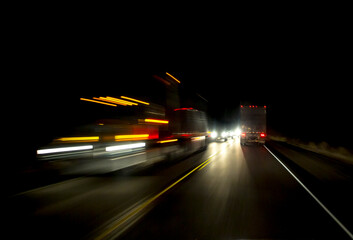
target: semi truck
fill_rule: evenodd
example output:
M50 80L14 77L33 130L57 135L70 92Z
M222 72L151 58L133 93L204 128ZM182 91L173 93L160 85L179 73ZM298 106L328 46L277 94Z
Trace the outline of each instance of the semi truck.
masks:
M261 145L265 144L267 135L266 128L266 106L264 105L260 106L256 105L240 105L240 120L241 130L240 141L241 145L246 145L250 143L253 144L257 144Z
M206 149L209 136L206 113L201 109L197 109L193 106L179 107L183 103L180 99L176 80L163 78L162 82L150 82L146 88L153 92L152 97L148 97L144 94L128 95L123 90L120 95L106 96L84 96L76 99L75 106L75 117L69 116L78 123L73 129L65 132L65 135L57 137L50 143L37 150L37 159L48 163L58 169L59 173L66 174L97 173L113 171L136 165L146 166L163 161L177 160L194 152ZM138 89L132 87L124 90L128 91ZM158 98L152 98L160 95L165 95ZM189 97L183 94L184 99Z

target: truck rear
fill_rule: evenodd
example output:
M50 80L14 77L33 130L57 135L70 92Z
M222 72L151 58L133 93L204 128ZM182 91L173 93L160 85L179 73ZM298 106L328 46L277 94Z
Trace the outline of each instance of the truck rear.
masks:
M266 106L248 105L241 105L240 110L240 119L241 131L240 142L242 146L248 143L265 144L267 134L266 129Z

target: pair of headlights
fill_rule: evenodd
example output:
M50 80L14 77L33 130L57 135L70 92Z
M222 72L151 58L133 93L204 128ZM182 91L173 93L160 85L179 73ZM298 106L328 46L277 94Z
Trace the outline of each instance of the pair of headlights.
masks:
M220 135L216 132L212 132L211 135L212 138L216 138ZM220 136L223 138L228 137L228 133L226 132L222 132Z

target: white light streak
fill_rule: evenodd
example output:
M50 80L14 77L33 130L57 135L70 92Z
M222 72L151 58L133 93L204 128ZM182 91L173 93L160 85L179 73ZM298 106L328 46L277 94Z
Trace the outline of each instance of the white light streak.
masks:
M86 150L93 149L93 145L84 145L84 146L66 147L57 148L43 149L37 150L37 154L41 155L42 154L56 153L63 152L77 151L82 150Z
M145 147L146 144L144 143L136 143L132 144L118 145L107 147L106 146L106 151L111 152L109 151L114 151L130 149Z

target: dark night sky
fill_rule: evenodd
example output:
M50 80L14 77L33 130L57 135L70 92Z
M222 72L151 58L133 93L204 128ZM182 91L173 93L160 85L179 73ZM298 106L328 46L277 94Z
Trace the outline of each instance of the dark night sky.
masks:
M215 35L217 41L204 42L188 38L178 45L170 44L158 49L140 41L132 43L125 37L118 42L103 35L76 37L72 31L69 35L63 35L53 31L49 34L41 34L37 36L32 32L27 32L26 39L17 37L8 62L11 66L10 85L6 92L22 97L13 101L30 112L32 128L26 129L38 138L42 138L40 134L59 125L63 121L67 121L66 109L72 99L85 95L112 95L127 82L143 81L156 72L169 72L181 80L186 87L195 91L208 100L210 118L229 125L236 116L240 101L244 101L268 105L268 128L289 136L318 141L327 141L348 146L347 136L352 136L352 103L350 82L353 78L351 63L348 59L352 56L352 48L346 31L333 30L329 32L323 27L320 32L309 26L298 34L298 29L290 31L284 28L278 33L263 30L249 35L235 35L231 32ZM11 116L15 121L14 128L20 125L27 126L23 112Z
M263 104L268 106L268 123L269 129L293 137L316 141L327 141L336 144L342 143L348 145L346 141L347 134L352 132L352 102L349 84L347 77L351 75L344 60L337 60L331 55L323 59L318 57L310 59L296 58L284 62L276 61L268 63L264 61L260 64L253 64L246 66L223 69L215 68L191 74L200 79L195 86L196 90L210 102L210 113L215 119L218 115L225 123L229 123L238 111L239 102L251 102L258 105Z
M228 127L233 127L237 120L240 102L249 102L255 104L268 106L268 127L270 131L305 140L322 141L327 141L337 145L341 144L345 146L349 144L345 139L352 133L351 89L346 77L342 74L336 72L340 71L338 64L327 63L323 65L317 64L303 69L291 62L284 66L279 61L274 66L264 63L257 65L229 68L220 67L216 65L211 68L207 66L179 71L169 71L181 80L183 85L192 92L198 93L208 101L208 112L212 122L224 124ZM65 66L50 68L43 73L39 74L41 81L35 81L38 88L35 92L30 91L25 95L35 100L29 102L30 108L33 113L38 132L51 130L54 125L60 126L61 122L67 122L70 114L69 108L70 102L84 95L91 96L96 95L113 95L129 82L134 82L134 86L140 87L145 79L150 79L152 74L156 72L162 72L139 69L126 70L115 66L105 65L92 70L86 66L82 66L78 69L68 71ZM148 96L148 89L139 89L139 92L145 92ZM48 104L53 107L48 109ZM53 75L53 71L59 71ZM252 72L255 67L257 71Z

